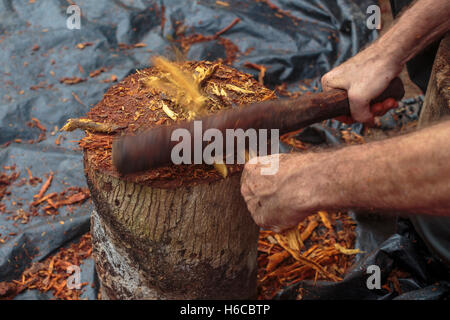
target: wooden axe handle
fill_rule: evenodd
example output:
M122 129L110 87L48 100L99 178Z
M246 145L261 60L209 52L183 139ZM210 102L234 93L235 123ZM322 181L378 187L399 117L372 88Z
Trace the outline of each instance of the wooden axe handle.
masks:
M226 129L235 129L239 128L246 130L250 128L259 129L279 129L281 134L293 131L317 122L341 116L350 115L350 110L348 96L345 90L335 89L326 92L314 93L294 99L284 99L272 100L251 104L237 108L224 110L199 119L202 123L202 133L211 128L219 129L224 134ZM185 121L171 125L155 127L134 136L125 136L115 139L113 143L112 156L113 163L119 172L123 174L142 171L171 163L171 150L179 141L171 141L172 131L181 128L188 129L193 140L194 134L194 121ZM381 95L370 103L373 104L378 103L390 98L401 100L404 95L403 83L399 78L395 78ZM195 145L191 140L191 146Z

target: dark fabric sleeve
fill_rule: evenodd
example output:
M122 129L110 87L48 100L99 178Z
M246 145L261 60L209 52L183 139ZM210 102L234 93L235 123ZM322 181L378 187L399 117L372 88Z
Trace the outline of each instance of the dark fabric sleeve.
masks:
M429 46L412 59L407 63L407 69L411 79L425 94L427 89L429 78L430 78L434 61L439 46L440 40L439 40ZM414 2L413 0L390 0L392 11L395 18L399 16L404 10Z

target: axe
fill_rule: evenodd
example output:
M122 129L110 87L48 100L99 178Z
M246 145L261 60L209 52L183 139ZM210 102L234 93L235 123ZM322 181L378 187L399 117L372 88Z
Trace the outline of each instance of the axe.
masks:
M350 110L348 96L346 90L334 89L329 91L309 94L295 99L281 99L264 101L224 110L204 117L197 120L202 122L202 128L203 132L211 128L219 129L224 134L226 129L241 129L246 130L250 128L257 129L278 129L281 134L288 133L317 122L337 117L350 115ZM172 125L155 127L135 135L122 136L117 138L113 141L112 154L112 160L114 165L120 173L124 174L138 172L165 165L171 164L171 150L179 141L171 141L172 133L177 129L183 128L188 130L190 134L194 137L194 121L183 121ZM396 77L381 95L372 101L371 105L382 102L390 98L401 100L405 93L402 81Z

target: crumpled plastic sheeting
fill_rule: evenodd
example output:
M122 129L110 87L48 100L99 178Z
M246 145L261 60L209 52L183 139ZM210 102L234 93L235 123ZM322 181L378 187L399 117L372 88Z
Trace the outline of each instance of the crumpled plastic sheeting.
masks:
M356 255L354 265L341 282L337 283L321 281L303 281L286 288L275 297L275 299L296 299L300 291L304 300L364 299L371 300L433 300L448 299L450 295L450 271L446 266L432 255L408 219L374 214L355 213L351 212L352 216L357 223L355 247L366 253ZM360 135L363 128L360 124L347 125L334 120L329 120L322 124L315 124L306 128L294 137L301 141L324 147L335 146L341 143L340 136L340 130L350 129ZM418 120L423 103L424 96L402 100L397 109L391 110L380 119L380 130L399 130L411 123ZM398 278L401 294L390 284L391 293L384 289L368 289L367 282L373 272L367 273L368 268L372 265L380 266L381 276L381 285L385 284L390 273L395 269L410 273L408 277Z
M175 56L173 49L177 22L186 27L186 36L194 33L212 35L227 26L237 17L242 20L222 36L236 43L241 52L254 48L246 57L242 55L233 63L238 69L257 75L257 71L242 67L247 61L268 67L265 82L271 86L287 81L293 90L306 79L312 80L307 88L319 87L320 76L358 52L364 45L376 38L376 32L365 28L366 8L376 0L341 0L335 1L307 0L271 0L274 4L292 16L279 14L262 1L226 1L230 6L218 5L215 0L185 1L172 0L150 1L106 1L76 1L82 10L81 30L69 30L66 26L68 0L44 0L33 3L26 0L5 0L0 2L0 145L11 142L9 146L0 148L0 166L16 164L23 178L26 174L26 167L30 168L33 175L42 178L52 170L56 175L48 192L60 192L68 186L86 187L82 165L82 155L75 142L83 136L80 132L64 133L65 139L60 146L55 145L56 135L49 135L56 125L60 129L68 118L82 116L101 99L110 84L101 81L116 75L119 80L138 69L148 66L151 55ZM89 217L93 204L89 201L79 207L75 206L72 215L63 207L55 218L42 216L35 217L27 224L14 226L11 220L6 220L7 214L0 215L0 234L15 233L5 244L0 244L0 281L15 280L30 263L43 260L61 247L77 240L89 230ZM225 48L213 41L193 45L187 55L188 60L214 59L225 56ZM26 207L42 185L25 185L11 187L12 195L3 199L8 211L18 210L11 202L19 197ZM38 118L47 129L46 140L36 144L26 144L26 140L38 138L39 130L25 125L33 117ZM83 279L96 279L93 264L91 258L84 263ZM80 77L88 80L74 85L66 85L59 82L62 77ZM40 298L51 298L50 294L23 292L17 299ZM132 45L141 42L147 47L119 50L119 43ZM97 288L88 287L83 297L95 300ZM90 78L89 73L102 67L108 70L94 78ZM94 43L80 51L75 45L84 42ZM13 139L22 139L23 143L16 143Z
M315 284L311 281L302 281L285 289L277 295L275 299L296 299L300 288L303 300L340 300L344 299L359 300L433 300L448 299L450 295L450 281L447 268L432 257L408 220L399 219L396 232L390 236L375 249L371 251L356 263L341 282L337 283L320 281ZM369 277L374 273L368 268L374 265L380 268L380 280L381 285L385 284L390 273L395 268L408 272L410 276L403 278L399 277L398 281L401 292L397 293L393 284L389 284L390 293L384 288L379 289L375 288L369 289L367 283L373 283ZM379 223L378 228L382 230L386 229ZM361 243L357 243L356 247L365 247ZM377 217L372 220L383 220L383 218ZM359 225L360 220L355 218ZM372 232L373 226L368 231Z

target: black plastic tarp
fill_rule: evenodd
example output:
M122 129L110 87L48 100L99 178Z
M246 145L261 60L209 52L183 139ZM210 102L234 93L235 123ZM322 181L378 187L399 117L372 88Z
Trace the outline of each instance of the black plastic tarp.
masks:
M54 142L60 132L52 136L55 126L60 129L68 118L82 116L100 100L111 83L102 82L115 74L119 80L138 69L148 66L152 55L175 56L174 48L181 25L187 35L193 34L212 35L226 27L236 18L240 18L240 22L222 35L237 45L241 53L233 64L237 69L257 75L257 71L245 68L246 61L267 66L265 83L272 87L286 81L291 89L298 90L298 85L307 82L309 90L318 90L320 76L358 52L362 47L376 38L376 32L365 27L366 10L375 0L349 0L325 1L321 0L223 1L183 1L179 0L135 1L75 1L82 13L80 29L67 29L68 8L74 1L52 0L33 1L3 0L0 4L0 145L7 144L0 149L0 166L9 166L15 164L24 178L28 167L34 176L42 177L51 171L56 175L48 192L60 192L68 186L86 187L82 165L82 155L75 141L82 137L81 132L63 133L66 139L58 146ZM0 214L0 234L17 233L0 246L0 281L16 280L22 271L33 262L43 260L59 248L77 240L89 230L89 217L92 210L92 202L86 202L71 213L62 207L58 216L49 217L42 214L31 219L27 224L15 224L8 217L19 208L16 202L22 202L25 209L39 191L41 184L19 186L15 184L9 189L13 194L2 199L8 213ZM226 57L224 47L216 41L193 44L186 56L191 60L213 60ZM40 130L26 125L33 118L37 118L47 128L46 139L38 143L28 144L27 140L39 138ZM96 283L93 262L91 258L82 265L82 281ZM16 299L49 299L53 296L35 291L25 291ZM88 80L74 85L65 85L58 80L64 77L80 77ZM89 286L83 296L95 300L97 288ZM103 67L107 70L97 77L90 78L89 73ZM77 43L93 43L83 49L77 48ZM319 285L316 290L321 290L329 285ZM131 47L142 42L147 46Z

